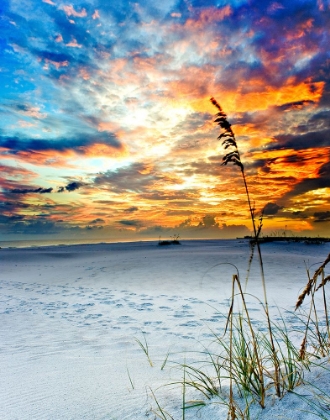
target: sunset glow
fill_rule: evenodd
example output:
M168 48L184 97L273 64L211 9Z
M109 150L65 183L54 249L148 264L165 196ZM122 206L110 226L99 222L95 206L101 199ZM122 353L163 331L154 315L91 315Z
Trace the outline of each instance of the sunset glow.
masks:
M255 0L205 1L129 1L106 2L99 0L81 2L9 0L2 5L0 84L1 88L0 113L0 228L1 240L32 238L99 238L103 240L143 240L179 234L181 238L232 238L251 234L251 226L244 188L238 166L221 166L224 150L217 138L219 131L214 121L215 108L209 100L213 95L224 109L236 135L250 190L258 214L264 210L264 234L286 231L296 235L330 236L330 5L327 1L297 0L281 2Z

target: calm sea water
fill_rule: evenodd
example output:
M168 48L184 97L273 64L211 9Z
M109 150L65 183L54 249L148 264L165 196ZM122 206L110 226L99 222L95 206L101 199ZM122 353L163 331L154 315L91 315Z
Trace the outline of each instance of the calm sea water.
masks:
M160 237L151 238L147 238L143 239L134 237L136 238L112 238L108 240L104 240L104 238L77 238L65 239L61 238L43 239L9 240L11 241L0 240L0 248L22 248L35 247L69 245L95 244L116 243L125 243L158 242ZM209 244L215 243L219 244L220 243L224 246L227 244L237 242L242 242L235 239L206 239L186 238L181 242L192 242L196 243L200 241L205 242ZM243 242L247 242L246 240Z
M0 248L17 248L34 247L51 246L66 245L89 244L109 243L128 242L139 242L131 239L113 239L106 241L103 239L97 238L99 239L84 238L86 239L57 239L53 239L43 240L22 240L0 241Z

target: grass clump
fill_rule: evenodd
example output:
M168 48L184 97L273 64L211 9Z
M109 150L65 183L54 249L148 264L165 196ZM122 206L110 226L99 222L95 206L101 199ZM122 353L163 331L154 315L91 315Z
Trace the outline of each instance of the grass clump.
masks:
M270 396L276 396L279 400L288 392L293 392L300 385L304 383L304 371L309 368L314 357L323 357L330 354L330 333L325 286L330 280L330 276L325 276L325 267L330 261L330 254L311 276L307 269L308 281L296 304L295 322L299 324L299 329L289 329L281 315L280 322L275 323L270 318L263 261L260 244L262 225L262 213L257 223L248 187L246 175L234 133L225 113L215 99L211 97L211 101L218 110L215 122L220 126L221 132L217 139L221 140L226 152L223 158L223 165L232 164L240 168L253 230L253 236L251 242L251 256L249 262L245 289L247 285L250 267L256 250L258 255L263 296L263 300L255 297L262 306L267 328L259 327L251 319L246 300L246 293L243 289L238 274L233 275L231 300L224 335L214 334L212 345L198 354L202 360L198 363L185 363L178 365L183 371L183 380L168 385L180 384L183 393L182 404L182 419L185 419L185 410L205 405L210 401L225 405L228 411L227 419L250 419L250 411L252 404L257 404L264 409ZM315 301L315 293L320 290L323 294L323 304L325 327L320 328L319 309ZM201 400L186 401L186 393L189 387L203 396ZM300 310L306 296L310 296L310 306L307 313ZM294 344L293 335L303 335L300 348ZM163 419L173 418L162 410L157 400L158 411ZM322 409L323 405L317 403L317 415L324 419ZM149 358L146 344L139 343ZM310 400L309 405L313 410L315 402ZM324 400L329 401L324 395Z
M219 103L212 97L211 102L218 110L215 121L220 127L220 134L218 137L219 140L223 139L222 144L227 152L223 158L223 165L230 163L239 167L241 172L243 182L247 199L247 202L253 229L253 236L252 249L250 263L252 262L254 247L256 247L258 255L262 286L264 303L264 307L268 328L269 340L271 347L272 355L274 362L274 378L277 397L281 396L279 372L279 366L278 366L271 321L269 314L268 300L267 298L266 285L262 255L259 240L262 227L262 214L260 217L258 226L255 219L255 209L252 203L248 187L247 180L243 163L242 163L240 154L234 133L228 120Z

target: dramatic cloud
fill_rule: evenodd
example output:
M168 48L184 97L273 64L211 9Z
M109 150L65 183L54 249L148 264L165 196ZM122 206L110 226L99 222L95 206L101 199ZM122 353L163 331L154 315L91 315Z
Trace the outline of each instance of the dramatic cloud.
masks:
M0 81L2 92L0 103L0 232L25 235L47 230L55 234L129 238L135 235L157 236L162 232L190 237L234 237L248 234L249 218L244 185L239 168L221 164L225 150L217 139L219 132L213 121L216 110L209 100L212 95L221 103L234 130L245 169L250 194L257 212L265 211L264 229L319 232L320 225L330 235L328 223L313 223L328 221L330 182L330 87L329 44L330 10L326 1L296 0L281 2L266 0L193 1L189 2L168 1L106 2L98 0L64 3L45 1L4 2L1 6Z
M213 215L207 215L203 217L202 220L198 226L201 227L209 228L210 227L217 227L218 225L218 224L215 220L215 216Z
M32 189L14 189L10 191L9 192L13 194L21 194L38 193L43 194L47 193L51 193L53 190L53 188L44 188L38 187L40 188Z
M99 218L93 220L89 223L92 224L102 224L106 222L102 219L100 218Z
M320 167L317 173L317 177L304 178L304 179L296 184L283 198L283 200L307 193L307 192L325 188L330 188L330 156L329 161Z
M315 220L313 221L315 222L330 222L330 211L327 211L323 212L318 212L314 213Z
M134 206L131 207L125 210L126 211L124 212L131 213L135 212L139 210L138 207Z
M125 191L129 191L141 193L147 190L158 182L170 182L170 177L164 174L160 174L154 166L150 164L134 163L134 164L121 168L115 171L108 171L97 176L94 181L96 185L104 186L118 193Z
M284 207L279 206L275 203L270 202L266 204L263 210L263 214L266 215L275 215L279 212L278 211L282 209Z
M84 183L75 181L68 184L64 187L59 187L58 192L60 193L66 190L66 191L71 192L76 190L85 185Z
M7 149L7 153L16 156L23 152L28 153L47 151L58 151L62 152L66 150L73 150L84 155L89 146L96 144L104 144L117 149L121 147L120 142L116 140L114 135L107 133L98 133L94 135L84 134L78 137L58 139L54 140L40 139L29 139L14 137L8 137L0 136L0 148Z
M141 222L137 220L121 220L120 219L119 224L126 226L138 227L142 226Z

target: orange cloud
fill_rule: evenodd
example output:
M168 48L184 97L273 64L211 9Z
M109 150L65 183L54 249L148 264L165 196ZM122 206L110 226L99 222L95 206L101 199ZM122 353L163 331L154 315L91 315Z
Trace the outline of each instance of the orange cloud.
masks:
M72 41L66 44L66 46L71 47L78 48L82 48L82 45L77 43L76 39L73 39Z
M34 172L24 168L17 166L9 166L1 164L0 167L0 174L2 174L6 176L7 177L11 177L17 179L22 179L33 178L37 176Z
M214 7L206 8L200 11L195 19L188 19L185 25L186 28L193 29L200 29L212 23L221 21L228 17L232 14L232 8L228 5L222 8L216 8Z
M105 144L99 143L94 143L94 144L87 146L82 146L77 149L78 153L81 153L87 157L116 157L125 156L127 152L126 151L124 147L120 149L115 148Z
M97 143L85 146L81 146L75 149L57 150L35 151L19 151L15 153L15 159L24 161L37 166L45 166L60 167L73 168L79 166L80 164L78 157L82 155L87 158L90 157L119 157L124 156L128 153L124 147L119 148L112 147L106 144ZM3 149L3 158L7 157L8 159L12 159L12 155L6 155L7 149Z
M265 85L263 81L255 80L250 80L247 87L246 81L239 85L236 91L226 91L215 93L215 97L224 98L221 102L228 113L233 112L243 112L260 110L264 110L272 106L280 106L287 103L302 101L311 101L318 102L322 95L324 87L324 82L318 82L312 83L308 80L297 84L293 78L289 78L285 84L278 88Z
M20 159L21 160L37 166L44 166L63 167L72 168L76 165L72 164L76 155L72 150L68 150L59 152L60 151L49 151L20 151L15 154L16 159Z
M286 37L287 41L291 41L296 40L305 36L306 36L306 32L309 32L313 27L314 19L311 18L306 21L302 23L296 27L294 32L291 32L286 35Z
M118 124L114 122L100 122L97 127L100 132L107 131L111 132L115 132L118 128Z
M305 179L318 177L320 167L328 162L328 155L324 148L315 148L303 150L286 149L267 151L267 150L252 153L250 157L246 157L247 160L259 161L264 161L265 165L258 169L258 175L249 176L251 189L255 193L260 194L258 201L263 200L263 195L266 197L272 197L273 200L280 198L293 189L295 185Z

